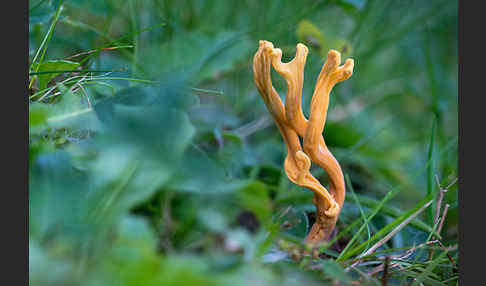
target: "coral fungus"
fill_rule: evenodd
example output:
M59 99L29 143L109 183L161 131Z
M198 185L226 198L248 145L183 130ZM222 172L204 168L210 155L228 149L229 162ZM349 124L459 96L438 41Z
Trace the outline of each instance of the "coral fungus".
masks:
M305 240L312 243L328 240L330 235L334 228L345 199L345 184L342 171L338 162L326 146L322 133L324 128L331 90L337 83L345 80L352 75L354 64L353 59L347 59L344 64L340 66L341 54L333 49L328 52L327 59L318 77L311 102L309 119L306 119L303 113L301 104L304 68L308 51L307 47L301 43L297 44L297 52L293 60L287 63L281 61L282 51L274 47L272 43L267 41L260 41L259 48L254 57L253 65L254 79L260 94L264 101L282 136L288 150L284 165L286 176L294 183L314 191L313 201L317 210L316 220ZM272 84L270 73L272 67L287 81L287 94L284 104ZM311 160L322 168L329 174L329 191L310 173ZM298 137L302 137L302 145Z

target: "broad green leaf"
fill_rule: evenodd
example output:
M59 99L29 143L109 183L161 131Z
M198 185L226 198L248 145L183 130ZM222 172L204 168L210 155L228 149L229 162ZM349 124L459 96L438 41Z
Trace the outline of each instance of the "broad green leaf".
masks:
M148 63L144 68L148 75L157 77L164 76L167 81L175 72L188 77L191 83L195 85L204 80L213 79L219 77L222 73L227 72L234 68L236 63L246 59L254 48L248 38L240 33L229 31L210 36L199 32L194 32L182 34L177 37L171 42L160 45L152 45L146 50L140 52L141 61Z
M76 264L67 259L59 259L52 255L36 241L29 238L29 285L53 285L56 283L67 285L68 284L75 284L77 279L73 274L76 268Z
M325 273L328 277L334 280L338 280L339 282L346 283L350 283L351 281L351 277L345 272L343 267L338 263L335 261L331 259L321 260L320 263Z
M223 233L225 233L227 229L229 221L227 217L221 212L213 208L202 208L199 212L198 217L200 221L205 227L211 231Z
M47 121L49 114L50 109L51 109L49 105L41 103L35 102L30 104L29 105L29 134L38 134L47 127Z
M104 255L101 260L97 262L97 267L91 270L91 275L87 276L88 285L105 285L109 284L124 285L157 285L158 277L162 269L162 257L156 254L155 250L157 240L155 234L145 219L139 217L129 216L123 216L116 226L116 232L113 240L104 252Z
M39 134L49 129L70 128L73 130L78 130L82 129L87 130L97 130L100 128L99 121L93 112L93 109L86 104L84 98L71 92L68 88L61 84L59 88L61 92L57 99L57 102L50 104L41 103L39 102L31 103L29 107L29 134Z
M39 154L29 168L29 208L30 218L29 223L30 237L40 239L49 234L53 236L59 236L70 243L77 243L90 234L83 207L83 203L89 190L89 185L88 181L77 175L73 168L72 160L68 153L64 151L56 151L56 152L44 154ZM76 253L76 247L71 250Z
M37 63L33 65L33 69L37 72L38 84L39 90L44 90L47 86L50 81L55 77L65 71L75 70L79 65L79 63L65 60L49 60L42 62L39 66Z
M247 209L256 214L256 215L260 221L265 221L271 214L272 207L271 202L269 196L269 191L265 184L258 181L254 181L238 191L237 196L242 206Z
M353 5L355 7L361 10L364 6L366 2L365 0L342 0L339 2L343 3L342 2Z
M235 178L229 175L222 162L219 162L215 159L209 156L201 150L193 146L189 147L184 155L180 165L167 187L176 191L191 193L209 194L226 193L231 193L247 185L251 180L244 178Z
M47 4L48 0L30 0L29 3L29 26L35 25L36 24L40 24L47 23L54 14L56 10L56 8L51 5Z
M198 257L192 256L170 256L164 260L161 271L158 274L158 279L154 285L181 286L191 285L212 286L217 286L226 285L219 282L222 280L209 269L207 261Z

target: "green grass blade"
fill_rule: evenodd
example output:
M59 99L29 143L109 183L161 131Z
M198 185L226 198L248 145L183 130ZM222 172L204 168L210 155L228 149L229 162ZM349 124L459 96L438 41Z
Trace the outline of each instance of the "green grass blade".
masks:
M41 43L31 63L29 68L29 72L32 71L33 66L35 65L38 57L42 50L42 53L38 62L37 63L35 72L38 72L39 67L43 60L48 46L48 44L52 36L53 32L54 29L59 17L62 10L63 4L63 0L61 0L57 9L52 22L48 31L48 32ZM29 84L29 88L31 88L33 82L33 78L32 78Z
M352 224L347 227L335 237L330 241L319 249L323 251L347 233L352 229L362 222L361 219L357 219ZM387 193L385 197L382 201L375 205L377 210L383 209L382 203L386 202L400 192L403 185L399 185ZM456 142L458 138L451 139L439 153L441 155L448 151ZM429 160L424 167L416 172L412 177L415 178L426 168L430 162ZM435 230L432 229L431 232L436 234ZM431 229L428 226L427 229ZM401 217L399 216L397 219ZM439 237L441 236L436 236Z
M393 196L393 192L391 191L386 194L386 195L381 202L380 202L366 219L363 224L360 228L355 234L350 241L346 247L341 253L337 259L337 261L341 261L352 255L347 253L354 253L354 250L349 250L350 246L356 241L361 233L365 228L371 220L381 209L389 199ZM369 242L373 241L370 239L372 238L368 239L364 245L364 248Z
M343 250L338 257L338 260L345 253L347 252L349 248L353 245L354 241L358 238L365 226L368 234L368 241L371 236L370 234L370 230L368 224L371 219L370 219L366 217L359 201L355 193L348 175L347 173L345 177L346 179L346 183L351 192L351 194L354 200L356 205L358 206L362 219L364 223L359 230L353 237ZM378 210L382 207L383 207L384 203L379 209ZM377 210L376 213L378 212Z
M332 245L342 237L356 227L362 222L361 218L359 219L354 220L354 222L350 224L343 230L339 232L336 236L323 246L320 249L319 247L319 252L324 252Z
M83 73L93 72L94 73L110 73L114 72L123 71L123 69L119 69L121 70L62 70L46 71L34 72L30 72L29 75L39 75L43 74L62 73L72 72Z
M348 251L347 253L343 254L340 260L346 259L363 251L368 244L376 242L382 238L386 235L396 227L406 220L431 200L431 196L428 196L414 207L414 208L410 210L396 219L391 223L384 227L374 235L368 240L362 243L357 247L353 249Z
M88 31L92 31L109 41L109 42L100 47L96 49L96 51L90 54L86 57L82 59L79 63L82 64L88 60L92 57L98 55L100 51L101 51L113 45L119 45L124 40L132 37L132 40L137 38L137 36L144 32L152 30L166 25L166 23L157 24L140 30L135 30L135 32L127 33L121 37L116 39L94 27L87 24L66 18L67 19L63 19L63 23L65 23L77 28L80 28ZM121 54L127 58L132 60L132 69L143 69L138 63L133 61L133 57L138 54L137 44L135 42L130 47L134 48L134 55L125 50L120 50Z
M348 186L351 192L351 194L355 202L359 209L361 216L362 217L364 221L366 221L366 217L359 201L357 197L355 192L348 174L347 173L345 177L346 179L346 183ZM368 240L371 237L370 230L367 222L366 224L367 232L368 236Z
M40 0L39 2L30 8L29 9L29 13L30 13L39 7L45 2L48 0Z
M442 258L446 255L447 255L448 251L446 248L439 256L430 263L428 265L425 269L416 279L412 285L413 286L419 285L425 278L429 277L432 272L437 266L441 261Z
M356 195L361 205L369 208L373 208L377 206L380 202L372 198L358 194ZM421 231L428 232L432 232L433 228L429 225L424 222L419 218L415 218L409 225ZM384 205L381 210L381 213L395 218L399 217L403 212L403 211L394 207ZM440 239L442 237L437 233L433 233L434 236Z
M427 158L430 163L427 168L427 196L432 196L433 192L434 176L434 162L433 158L434 148L434 143L436 124L436 120L434 117L430 139ZM428 219L430 224L433 224L435 208L435 203L433 207L429 209L429 215Z
M409 216L402 222L381 239L364 253L360 255L360 257L364 257L373 254L377 249L383 245L393 237L406 226L417 216L428 207L429 207L432 201L433 200L429 200L426 204L422 206L415 212Z
M448 285L443 283L445 282L440 282L432 278L428 277L425 277L422 279L423 285L437 286L441 286ZM405 277L416 278L417 276L417 272L410 270L403 270L399 272ZM402 283L398 285L411 285L409 284L403 284L403 281Z
M139 48L138 42L138 38L137 34L134 34L132 38L132 42L134 46L132 61L132 77L136 77L135 76L137 72L138 52ZM138 27L136 10L134 5L133 0L128 1L130 13L130 19L132 27L134 31L137 31Z

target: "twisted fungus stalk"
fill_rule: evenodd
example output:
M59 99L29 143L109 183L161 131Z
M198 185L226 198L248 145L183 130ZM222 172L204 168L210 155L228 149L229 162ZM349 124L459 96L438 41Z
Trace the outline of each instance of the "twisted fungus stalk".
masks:
M331 90L337 83L345 80L352 75L354 64L353 59L348 59L340 67L341 57L340 53L334 50L330 50L325 63L318 77L311 102L309 119L306 119L302 111L301 103L304 74L304 68L308 51L307 47L301 43L297 44L297 52L293 60L287 63L281 62L282 50L274 48L271 42L261 40L253 62L254 80L260 94L268 110L280 132L288 150L284 165L285 172L290 181L313 191L314 195L313 201L316 207L317 213L315 222L306 238L307 242L314 243L328 240L334 228L345 199L345 188L344 177L339 163L328 149L322 135L325 123ZM272 84L270 73L272 67L287 81L287 93L284 104ZM328 191L310 172L311 161L315 163L328 173L330 182ZM300 143L299 136L302 138L303 144Z

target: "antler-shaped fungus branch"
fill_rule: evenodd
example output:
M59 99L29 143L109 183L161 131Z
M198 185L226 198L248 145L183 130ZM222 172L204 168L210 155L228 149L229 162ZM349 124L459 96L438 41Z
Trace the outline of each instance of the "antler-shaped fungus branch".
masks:
M285 114L285 109L281 100L278 94L275 90L272 84L270 73L271 60L268 53L273 49L273 44L266 41L260 41L260 45L258 50L254 57L253 72L254 70L254 79L260 94L264 101L282 136L288 150L287 156L285 160L284 167L287 177L294 183L309 188L317 195L324 198L326 206L335 206L334 200L328 192L310 172L310 159L303 151L297 134L289 124ZM327 207L326 212L330 215L334 215L335 209Z
M267 41L260 41L258 50L254 58L254 80L265 103L282 135L288 149L288 153L284 165L285 172L291 181L296 184L311 189L314 193L314 200L317 210L317 219L306 239L309 243L328 239L334 227L343 204L345 195L345 186L342 171L337 161L328 149L322 136L329 102L329 94L335 84L348 78L352 73L354 64L352 59L348 59L344 65L340 66L340 54L333 50L329 51L328 58L319 75L311 104L311 114L308 121L302 111L301 103L304 68L308 51L304 44L298 44L295 58L286 64L281 62L282 53L280 49L274 49L273 44ZM288 88L284 107L280 98L272 85L270 74L270 62L274 69L286 79ZM311 159L329 174L331 195L310 172ZM302 150L298 136L303 137L305 154Z

